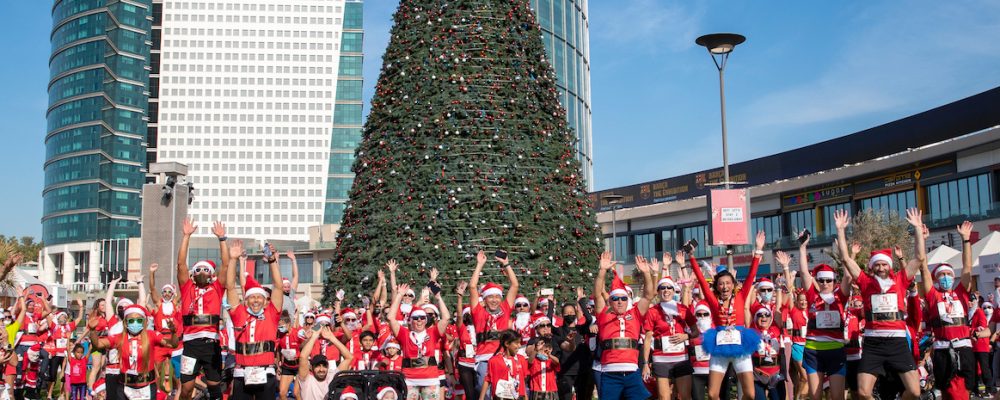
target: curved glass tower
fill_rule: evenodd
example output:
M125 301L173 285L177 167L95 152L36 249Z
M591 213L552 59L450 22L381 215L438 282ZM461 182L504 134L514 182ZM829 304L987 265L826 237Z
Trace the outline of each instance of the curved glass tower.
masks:
M147 121L151 16L151 0L55 0L51 11L52 19L49 95L44 172L42 235L47 246L140 236L141 194L146 160L145 141Z
M577 148L583 174L589 190L593 189L593 178L590 86L589 43L589 22L587 8L587 0L531 0L531 4L543 33L543 40L550 61L556 72L561 101L567 112L568 123L574 130L578 139Z

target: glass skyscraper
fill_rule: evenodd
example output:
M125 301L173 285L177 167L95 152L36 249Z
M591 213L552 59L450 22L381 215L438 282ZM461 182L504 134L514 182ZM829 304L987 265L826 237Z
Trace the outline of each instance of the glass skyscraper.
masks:
M146 164L146 141L151 29L151 0L55 0L51 12L53 23L51 37L50 78L48 86L49 106L47 111L46 156L44 171L42 238L47 246L140 236L140 195Z
M578 158L581 162L582 173L586 180L588 189L593 190L592 134L591 127L590 79L589 48L589 22L587 8L587 0L531 0L531 4L543 33L542 36L549 60L556 72L561 102L567 111L567 119L569 126L573 128L578 139L577 146Z
M351 170L354 159L355 150L361 139L362 122L363 10L363 2L359 0L348 0L345 4L336 93L334 109L334 123L331 144L326 197L323 224L339 224L342 218L345 204L348 199L354 176Z

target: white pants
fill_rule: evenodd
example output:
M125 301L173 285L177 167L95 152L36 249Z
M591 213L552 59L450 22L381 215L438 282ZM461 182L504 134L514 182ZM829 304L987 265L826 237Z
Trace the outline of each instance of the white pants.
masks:
M737 374L741 373L752 372L753 366L750 356L736 357L728 357L712 355L710 361L710 372L717 372L725 374L730 363L732 364L734 370Z

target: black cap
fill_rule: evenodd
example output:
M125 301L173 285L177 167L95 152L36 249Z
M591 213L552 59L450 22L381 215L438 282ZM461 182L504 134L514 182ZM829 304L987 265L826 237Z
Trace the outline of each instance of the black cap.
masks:
M312 367L314 367L320 364L322 364L328 367L330 365L326 356L321 354L317 355L313 356L310 363Z

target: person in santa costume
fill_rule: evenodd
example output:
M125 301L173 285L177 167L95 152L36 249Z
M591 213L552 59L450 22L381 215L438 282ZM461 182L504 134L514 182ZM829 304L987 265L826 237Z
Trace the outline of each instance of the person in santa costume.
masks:
M844 398L846 380L845 323L844 317L850 296L851 285L850 276L846 276L838 287L835 270L827 264L819 264L810 273L809 269L808 254L800 253L799 266L808 306L807 313L806 340L803 357L803 366L807 373L809 392L813 400L820 400L823 395L823 382L829 377L830 399L839 400Z
M594 285L596 317L598 328L598 341L601 351L600 361L602 373L598 388L598 397L603 400L638 400L647 398L651 395L645 387L639 367L640 348L639 341L643 335L642 322L656 293L656 289L648 263L637 263L636 268L642 273L644 285L642 295L632 306L630 295L623 281L615 273L612 279L612 284L607 303L601 293L605 293L605 281L608 273L615 265L610 252L604 252L601 257L599 270Z
M659 304L651 306L644 319L645 339L643 345L643 359L653 360L643 365L643 377L655 376L659 400L672 400L671 387L675 388L677 397L682 400L690 399L691 383L691 376L694 372L688 356L688 342L691 337L691 330L687 323L689 319L689 308L675 299L681 290L670 276L665 276L659 280L656 287L660 300ZM640 257L636 257L636 262L646 262ZM651 270L658 270L655 260Z
M893 270L892 251L887 249L872 251L868 264L868 271L863 271L851 255L845 231L851 222L847 210L837 210L834 214L837 237L838 250L847 272L858 285L865 305L865 330L863 338L863 353L858 369L858 391L861 398L870 399L873 395L873 390L879 375L890 373L899 375L905 389L904 399L914 399L920 395L919 378L913 358L908 351L900 351L910 348L906 319L906 303L907 289L923 263L926 259L911 261L897 271ZM924 244L919 210L908 210L908 220L916 227L915 247L921 255Z
M970 238L973 227L971 222L966 221L956 229L963 239L963 263L960 280L956 282L956 272L952 266L946 263L936 264L932 273L928 268L925 256L919 257L923 276L934 279L921 279L927 309L928 323L934 336L932 359L935 389L940 390L944 399L968 399L970 395L966 383L976 381L976 362L973 353L973 333L970 326L969 297L974 284L972 276L972 254ZM990 332L980 330L977 335L988 337ZM915 212L912 218L919 222L919 213ZM923 226L916 226L919 237ZM918 252L924 251L923 246L919 246Z
M469 282L471 315L476 334L476 350L477 374L476 393L481 394L481 388L487 372L488 362L500 348L499 333L513 328L510 316L519 288L519 282L508 258L494 257L500 266L503 273L508 279L510 286L505 295L503 287L495 283L487 283L481 290L478 285L480 276L488 258L483 250L477 254L476 267Z
M121 377L125 399L156 399L157 393L155 363L156 347L174 348L177 344L178 340L175 327L169 322L169 336L165 336L154 330L147 330L148 311L140 305L130 305L124 311L123 320L125 327L124 332L100 338L94 329L97 325L97 321L88 322L88 327L92 329L88 337L96 350L114 348L119 350Z

